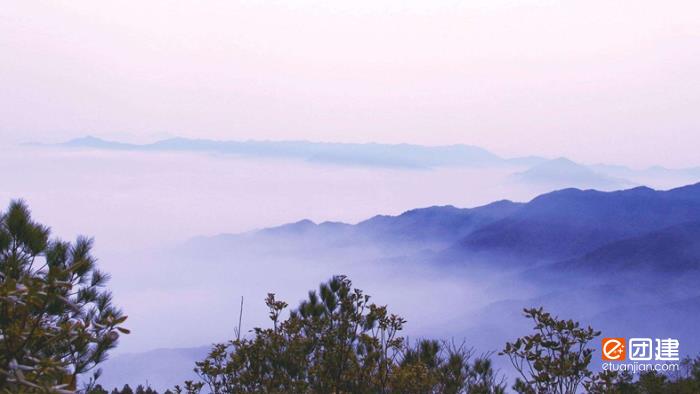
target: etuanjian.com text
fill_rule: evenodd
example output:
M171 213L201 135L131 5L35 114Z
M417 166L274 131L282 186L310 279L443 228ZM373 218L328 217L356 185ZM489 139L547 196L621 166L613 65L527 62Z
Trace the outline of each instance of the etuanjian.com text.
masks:
M658 372L672 372L680 370L680 365L677 363L647 363L631 362L627 363L615 362L606 362L601 364L604 371L622 372L626 371L634 373L653 371Z

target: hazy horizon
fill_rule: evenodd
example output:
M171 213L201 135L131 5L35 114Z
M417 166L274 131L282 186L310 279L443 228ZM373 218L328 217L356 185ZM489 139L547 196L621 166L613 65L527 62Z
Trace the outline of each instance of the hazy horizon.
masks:
M25 147L72 148L64 145L73 142L93 139L103 142L121 144L127 144L133 147L142 147L161 142L181 140L192 141L203 141L221 143L235 142L240 143L302 143L312 145L327 145L367 146L376 145L392 147L401 146L423 147L428 148L461 147L477 148L503 159L524 159L531 158L535 159L552 160L564 159L574 161L579 164L591 166L605 165L625 167L634 170L642 170L658 168L673 170L691 169L700 168L700 160L689 161L687 165L666 167L659 161L649 161L644 164L638 163L630 165L615 160L614 156L610 161L579 161L555 152L551 155L541 156L524 151L519 155L512 156L504 155L497 151L493 151L478 145L466 143L414 143L406 142L384 143L375 141L359 142L349 142L328 140L298 139L267 139L245 138L236 139L216 138L210 138L204 135L189 137L167 134L154 134L146 138L130 138L125 134L110 134L106 138L97 133L92 134L82 134L62 139L51 138L47 140L25 140L5 147L11 149ZM184 148L182 150L196 153L207 154L217 153L205 150L200 151ZM81 149L111 150L112 148L77 147ZM266 160L275 156L260 156ZM398 168L411 169L408 167L396 167ZM119 139L120 135L124 139Z
M540 155L549 157L564 156L580 162L613 162L633 166L661 165L674 168L698 165L693 147L700 145L695 108L700 99L697 77L700 27L695 20L700 7L696 2L625 1L616 3L578 0L564 3L546 0L401 2L392 0L326 3L306 0L284 5L253 1L189 3L151 2L97 3L86 1L44 3L8 2L0 13L0 48L6 56L0 67L2 121L0 135L3 144L37 140L59 141L86 134L122 140L145 141L170 136L222 139L298 139L315 141L477 145L505 156Z

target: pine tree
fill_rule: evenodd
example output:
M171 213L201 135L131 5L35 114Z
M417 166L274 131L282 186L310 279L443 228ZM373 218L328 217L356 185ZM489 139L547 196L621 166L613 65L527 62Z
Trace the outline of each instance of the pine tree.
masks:
M128 384L125 384L119 394L134 394L134 392Z
M414 348L399 334L405 322L403 318L388 312L387 307L370 303L370 297L352 286L352 282L344 276L337 276L320 286L318 292L310 292L307 299L285 319L281 318L288 305L271 294L266 298L271 324L271 328L254 328L254 338L237 338L226 344L216 344L205 361L196 363L201 382L185 382L184 387L175 387L177 393L192 393L209 392L214 394L233 393L284 392L305 393L421 393L425 392L498 394L503 393L504 385L492 370L490 362L484 357L470 362L471 350L437 341L419 341Z
M73 244L50 238L50 228L33 221L28 208L22 201L13 201L6 212L0 215L0 389L8 392L71 391L76 389L78 376L92 370L107 357L108 351L116 346L120 333L129 333L121 325L127 318L113 305L111 294L104 288L109 276L96 269L96 260L91 254L92 240L81 236Z

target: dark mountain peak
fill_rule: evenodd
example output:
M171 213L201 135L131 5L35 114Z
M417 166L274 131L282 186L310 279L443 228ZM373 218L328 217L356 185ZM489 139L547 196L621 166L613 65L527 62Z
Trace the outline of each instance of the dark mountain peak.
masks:
M377 215L357 224L372 222L378 222L388 220L415 219L420 218L436 218L445 217L462 216L477 213L505 213L510 214L514 208L520 207L523 203L516 203L506 199L493 202L485 205L472 208L460 208L453 205L438 205L408 210L396 216L386 215Z
M395 216L389 215L376 215L366 220L359 222L357 226L366 228L378 226L395 226L399 224L405 225L410 224L417 224L426 220L435 221L452 221L453 218L463 216L469 213L470 209L458 208L452 205L446 205L444 206L434 206L412 209Z
M593 189L566 188L539 195L532 200L531 203L549 203L559 201L567 201L586 200L593 201L597 199L624 198L650 197L660 196L663 192L644 186L614 191L601 191Z
M500 207L516 205L522 205L522 203L514 202L510 200L506 199L500 199L502 200L497 200L485 205L477 207L477 208L496 207Z
M447 206L434 206L409 210L402 213L396 216L386 215L378 215L357 224L360 226L375 225L380 225L384 224L391 225L399 223L415 223L424 220L440 220L459 215L469 210L454 207L454 206L449 205Z
M643 187L611 192L568 188L541 195L521 207L510 216L483 227L469 235L461 245L462 251L488 251L517 257L522 260L533 259L556 259L573 257L613 241L642 234L700 217L700 183L666 192Z
M647 186L640 186L632 188L614 192L612 193L621 194L625 194L629 196L645 196L654 195L660 192Z
M285 228L283 227L292 228L304 228L315 227L316 223L309 219L303 219L296 222L291 223L280 226L280 228Z
M691 197L700 199L700 182L693 184L671 189L666 191L658 190L645 186L639 186L631 188L613 191L601 191L593 189L566 188L539 195L530 202L563 199L596 198L607 198L611 197L624 198L647 197L660 197L664 195L669 195L673 197Z
M473 212L476 211L483 215L497 214L499 215L506 216L511 214L518 210L518 209L526 204L523 203L510 201L512 200L503 199L502 200L498 200L485 205L475 207L468 209ZM503 214L507 212L507 215Z
M539 195L532 199L528 204L528 206L533 206L573 201L583 199L590 199L596 197L602 196L606 193L593 189L588 189L584 190L576 188L566 188Z
M399 215L399 217L405 217L426 215L441 214L452 214L462 212L467 209L458 208L452 205L445 205L443 206L433 206L422 208L413 209L406 211Z
M318 224L318 228L319 227L327 229L332 229L347 228L353 226L347 223L334 221L325 221Z
M300 234L316 228L317 224L312 221L308 219L304 219L296 222L286 224L275 227L267 228L259 231L259 233L266 235L285 235Z

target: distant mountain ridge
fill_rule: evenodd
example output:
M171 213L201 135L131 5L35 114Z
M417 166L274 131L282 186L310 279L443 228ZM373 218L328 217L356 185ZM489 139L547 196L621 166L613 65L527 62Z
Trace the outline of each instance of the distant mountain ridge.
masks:
M639 235L700 217L700 183L667 191L657 191L644 187L612 192L603 192L591 190L566 189L538 196L512 215L478 230L462 241L460 250L497 252L525 259L561 259L575 256L613 241Z
M509 186L526 185L541 191L572 187L584 189L615 190L646 184L653 184L664 188L700 181L700 167L673 169L656 166L640 169L634 169L619 165L600 164L590 165L580 164L563 157L552 159L535 156L505 158L477 146L460 144L439 146L428 146L408 144L354 143L341 143L298 141L272 141L248 140L244 141L172 138L144 144L125 143L88 136L57 144L30 143L25 145L79 149L91 149L121 151L156 152L191 152L254 158L272 158L297 160L313 163L376 168L391 168L413 170L444 168L506 169L513 172L507 179Z
M553 188L570 186L574 184L582 188L589 188L610 190L611 189L620 189L626 187L634 186L634 183L622 178L613 177L562 157L555 159L542 162L537 164L525 171L516 173L511 176L516 182L524 182L530 184L539 184L552 187Z
M398 238L407 237L412 240L433 238L442 239L459 239L468 236L460 241L478 249L504 246L515 248L516 233L530 233L534 225L546 225L549 233L557 233L557 226L571 226L579 230L586 228L606 229L608 236L618 233L620 237L630 236L688 221L696 216L700 220L700 183L662 191L642 186L619 191L607 192L569 188L542 194L525 203L521 203L504 200L473 208L458 208L451 205L412 209L396 216L378 215L354 224L338 222L324 222L317 224L308 219L251 232L246 234L273 235L283 233L289 235L301 235L327 230L341 230L374 235L384 238ZM223 234L215 237L241 236L245 234ZM499 243L489 237L496 232ZM535 245L529 240L528 247ZM526 231L523 227L532 226ZM512 232L512 236L504 235Z
M434 263L471 264L475 261L485 260L491 263L512 266L517 261L517 268L525 268L536 263L552 263L576 258L621 241L672 230L677 226L700 219L700 183L660 192L645 186L612 192L568 188L540 195L525 204L505 200L470 209L451 206L437 206L410 210L396 216L378 215L355 224L331 222L316 223L306 220L238 235L225 234L193 241L203 249L212 244L236 248L264 241L265 246L283 245L298 250L369 244L380 245L388 251L399 253L422 250L432 250L433 256L428 259ZM650 241L644 241L648 245L655 244ZM696 228L689 225L688 231Z
M60 147L145 151L189 151L259 157L274 157L300 159L308 161L346 165L410 168L429 168L447 166L490 166L510 164L530 165L538 163L546 159L533 156L509 159L502 158L484 149L475 146L462 144L438 146L426 146L409 144L347 143L314 142L302 141L222 141L202 139L174 138L162 140L147 144L134 144L110 141L90 136L86 136L55 145Z
M478 228L503 218L519 209L522 204L503 200L483 206L472 208L457 208L453 206L436 206L410 210L396 216L378 215L355 224L336 222L324 222L317 224L310 220L306 219L291 223L240 234L223 234L212 237L201 237L190 241L190 247L198 245L205 249L213 249L220 253L235 248L246 248L257 243L264 243L268 248L280 250L317 248L320 244L324 247L335 247L366 244L381 245L389 249L401 248L402 252L408 250L439 249L447 246L466 236Z

